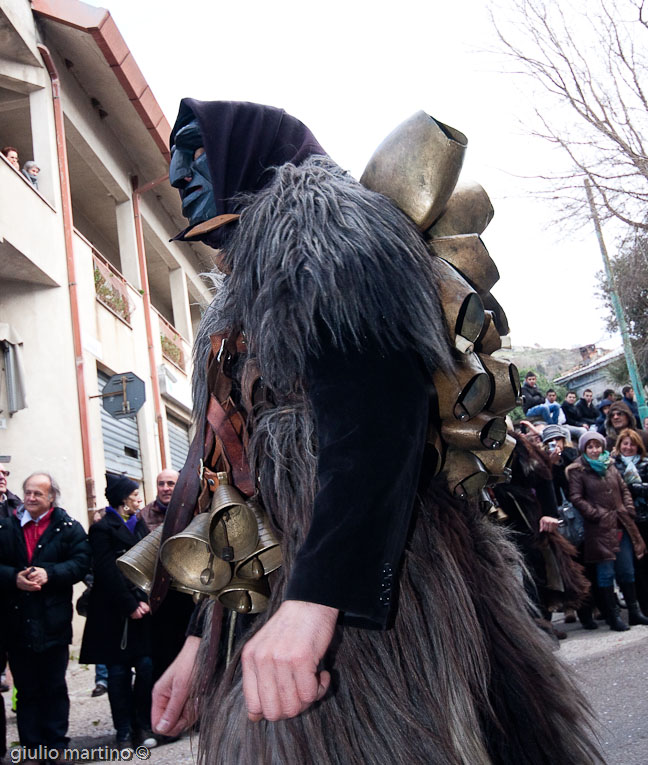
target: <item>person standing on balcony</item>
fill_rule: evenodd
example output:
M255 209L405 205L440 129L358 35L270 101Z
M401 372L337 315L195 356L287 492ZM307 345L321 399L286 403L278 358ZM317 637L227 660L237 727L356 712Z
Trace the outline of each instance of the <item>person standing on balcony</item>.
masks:
M25 162L21 171L23 176L32 183L33 186L38 189L38 180L40 169L36 163L32 160L28 160L30 161Z
M16 171L20 172L19 156L17 149L11 146L5 146L1 151L1 152Z

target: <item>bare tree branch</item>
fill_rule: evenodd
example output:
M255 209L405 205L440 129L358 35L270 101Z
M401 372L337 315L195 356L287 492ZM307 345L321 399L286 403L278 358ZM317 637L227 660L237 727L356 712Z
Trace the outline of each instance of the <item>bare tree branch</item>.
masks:
M513 12L505 14L491 10L491 18L505 54L517 73L527 75L536 86L536 92L548 108L535 108L536 122L531 134L559 147L572 168L570 172L544 173L537 177L549 186L545 193L565 203L564 214L588 216L582 193L582 181L588 178L596 192L596 203L603 219L615 218L636 230L648 231L646 204L648 200L648 159L645 142L648 131L648 60L643 52L648 42L648 15L647 0L572 0L568 5L562 0L511 0L507 5Z

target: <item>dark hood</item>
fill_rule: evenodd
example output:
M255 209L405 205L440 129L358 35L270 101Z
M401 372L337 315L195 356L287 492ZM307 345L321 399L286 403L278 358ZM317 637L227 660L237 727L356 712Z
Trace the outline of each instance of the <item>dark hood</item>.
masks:
M206 101L187 98L181 100L178 116L171 133L170 144L173 145L176 132L195 117L199 120L215 195L217 215L240 212L234 199L237 195L257 192L270 181L272 168L288 163L299 165L312 155L327 155L311 131L300 121L278 108L246 102ZM210 236L208 243L215 244Z
M611 400L606 398L606 399L601 400L601 402L597 405L597 409L602 417L603 415L602 409L607 406L609 407L613 405L614 402ZM609 415L609 410L608 413Z
M628 427L635 430L635 416L627 405L621 401L616 401L611 403L610 409L608 411L605 424L610 435L616 432L611 423L611 416L614 411L623 412L628 418Z

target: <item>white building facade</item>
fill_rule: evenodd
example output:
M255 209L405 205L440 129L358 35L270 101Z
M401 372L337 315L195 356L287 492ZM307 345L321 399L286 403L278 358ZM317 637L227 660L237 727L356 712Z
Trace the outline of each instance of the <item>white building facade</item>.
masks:
M208 286L200 275L213 267L209 248L168 241L184 225L177 193L167 182L169 125L108 12L71 0L0 0L0 148L11 146L18 150L20 164L33 159L40 168L38 189L4 157L0 158L0 458L11 472L8 488L20 495L23 478L35 471L50 471L62 486L62 505L87 527L88 511L104 505L105 471L124 472L141 482L147 502L155 497L155 476L162 467L181 467L191 434L191 345L201 312L209 300ZM145 382L146 401L134 418L115 420L102 409L101 389L110 375L132 372Z

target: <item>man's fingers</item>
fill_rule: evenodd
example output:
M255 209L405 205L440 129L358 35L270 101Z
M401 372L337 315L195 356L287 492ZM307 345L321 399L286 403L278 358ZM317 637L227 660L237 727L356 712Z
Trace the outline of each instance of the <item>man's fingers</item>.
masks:
M319 674L319 684L317 692L316 700L319 701L325 696L329 689L331 680L331 674L327 671L321 671Z
M249 718L251 722L257 722L263 719L262 708L257 685L256 670L252 656L248 645L244 650L242 655L243 681L243 691Z
M313 665L305 663L299 663L295 669L295 679L296 691L303 708L306 708L317 699L319 682L318 675Z

